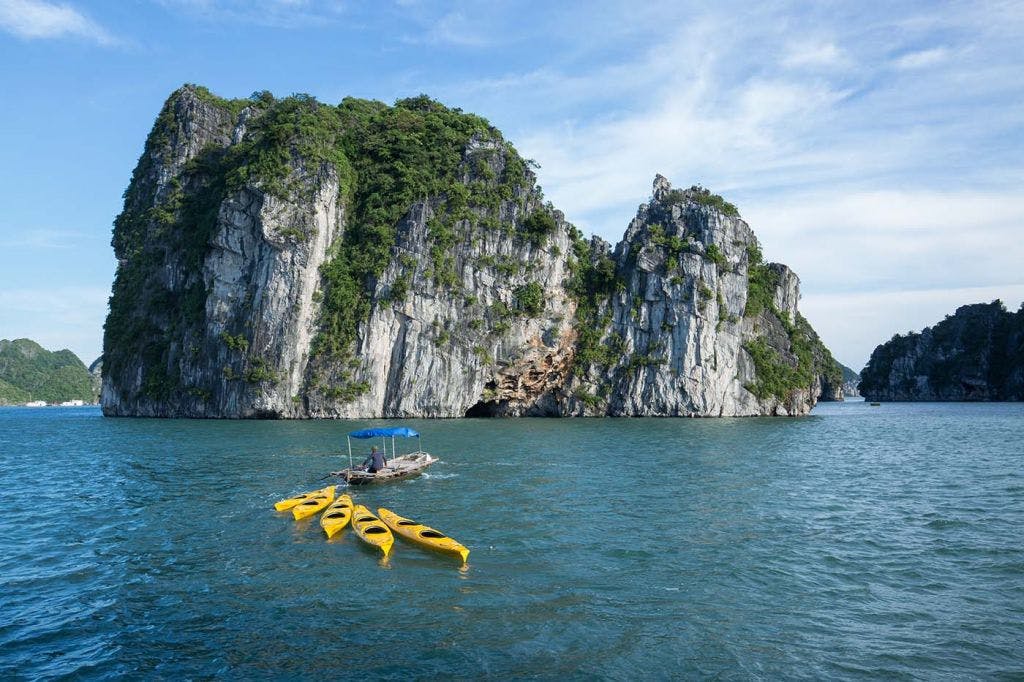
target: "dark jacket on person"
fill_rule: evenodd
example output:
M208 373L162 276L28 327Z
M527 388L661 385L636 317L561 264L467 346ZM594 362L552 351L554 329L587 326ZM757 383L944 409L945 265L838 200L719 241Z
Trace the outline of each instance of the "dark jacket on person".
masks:
M375 451L370 454L363 463L368 469L369 473L374 473L385 467L385 460L383 454L379 451Z

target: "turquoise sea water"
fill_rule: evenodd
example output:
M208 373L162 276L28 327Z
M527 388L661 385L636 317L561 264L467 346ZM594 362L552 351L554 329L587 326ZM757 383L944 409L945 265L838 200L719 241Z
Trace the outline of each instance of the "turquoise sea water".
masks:
M104 419L96 409L0 408L0 678L234 677L296 679L307 674L337 678L682 678L907 678L1024 676L1024 404L821 404L810 418L721 420L478 420L402 422L422 431L424 449L443 459L421 478L353 491L357 502L390 508L447 532L472 549L467 568L399 541L386 566L348 530L328 543L315 520L297 523L271 509L275 499L321 485L320 476L348 461L340 455L346 431L379 422L258 422Z

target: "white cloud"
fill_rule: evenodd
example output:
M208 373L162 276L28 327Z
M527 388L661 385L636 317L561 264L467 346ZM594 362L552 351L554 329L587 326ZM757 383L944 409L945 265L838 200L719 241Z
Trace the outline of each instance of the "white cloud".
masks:
M895 65L898 69L909 70L922 68L935 65L945 61L949 56L950 53L948 49L943 47L942 47L906 53L895 60Z
M58 38L69 36L84 38L105 46L116 44L118 41L102 27L69 5L49 3L42 0L0 0L0 27L15 35L28 39Z
M832 42L809 42L791 45L787 53L781 62L784 67L792 68L815 67L832 67L845 65L847 59L843 52Z

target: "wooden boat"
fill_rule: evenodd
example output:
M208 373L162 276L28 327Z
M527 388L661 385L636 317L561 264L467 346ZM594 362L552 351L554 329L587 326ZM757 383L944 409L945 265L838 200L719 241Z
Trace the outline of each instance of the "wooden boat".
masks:
M369 509L362 505L355 505L353 511L352 524L356 533L364 542L381 550L386 558L389 554L394 542L394 538L391 532Z
M417 475L439 459L421 450L418 432L406 427L390 427L365 429L348 433L349 467L330 474L343 478L349 485L358 485L396 480ZM351 438L367 439L382 437L385 466L374 472L369 471L366 467L354 465ZM417 452L396 456L395 438L417 438ZM391 438L391 457L388 458L387 438Z
M331 504L335 498L335 486L329 486L317 494L311 496L298 504L291 509L295 520L300 520L314 515L322 510Z
M301 494L278 501L274 506L276 511L286 511L291 509L305 500L317 495L327 493L329 490L333 497L333 490L335 486L329 486L325 488Z
M359 485L384 482L399 479L406 478L417 475L429 466L439 460L428 453L413 453L388 459L385 467L375 472L370 472L359 467L347 468L333 474L341 477L351 485Z
M350 521L352 514L353 504L352 499L348 494L343 494L338 496L337 500L326 509L320 520L320 524L329 538L341 531Z
M458 555L465 564L470 551L461 544L437 530L398 515L386 508L379 508L378 513L381 520L393 531L402 537L422 547L448 554Z

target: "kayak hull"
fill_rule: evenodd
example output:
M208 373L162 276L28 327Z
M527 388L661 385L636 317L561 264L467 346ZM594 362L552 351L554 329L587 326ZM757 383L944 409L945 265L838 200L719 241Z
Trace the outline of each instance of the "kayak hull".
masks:
M343 529L351 521L353 506L352 498L346 494L342 494L326 509L320 520L320 523L328 538L332 537Z
M276 502L274 506L275 510L281 512L290 510L304 501L315 495L326 493L329 489L333 492L334 486L329 486L325 488L304 493L288 498Z
M355 505L352 514L352 525L358 537L366 543L381 550L385 557L389 555L394 543L394 538L389 528L366 507L362 505Z
M457 541L432 528L401 516L385 508L379 508L378 513L380 518L392 532L409 541L422 547L449 555L458 556L465 563L469 554L469 550Z
M321 511L331 504L335 498L335 486L329 486L318 493L313 495L297 504L292 510L293 516L295 520L299 520L310 517Z

